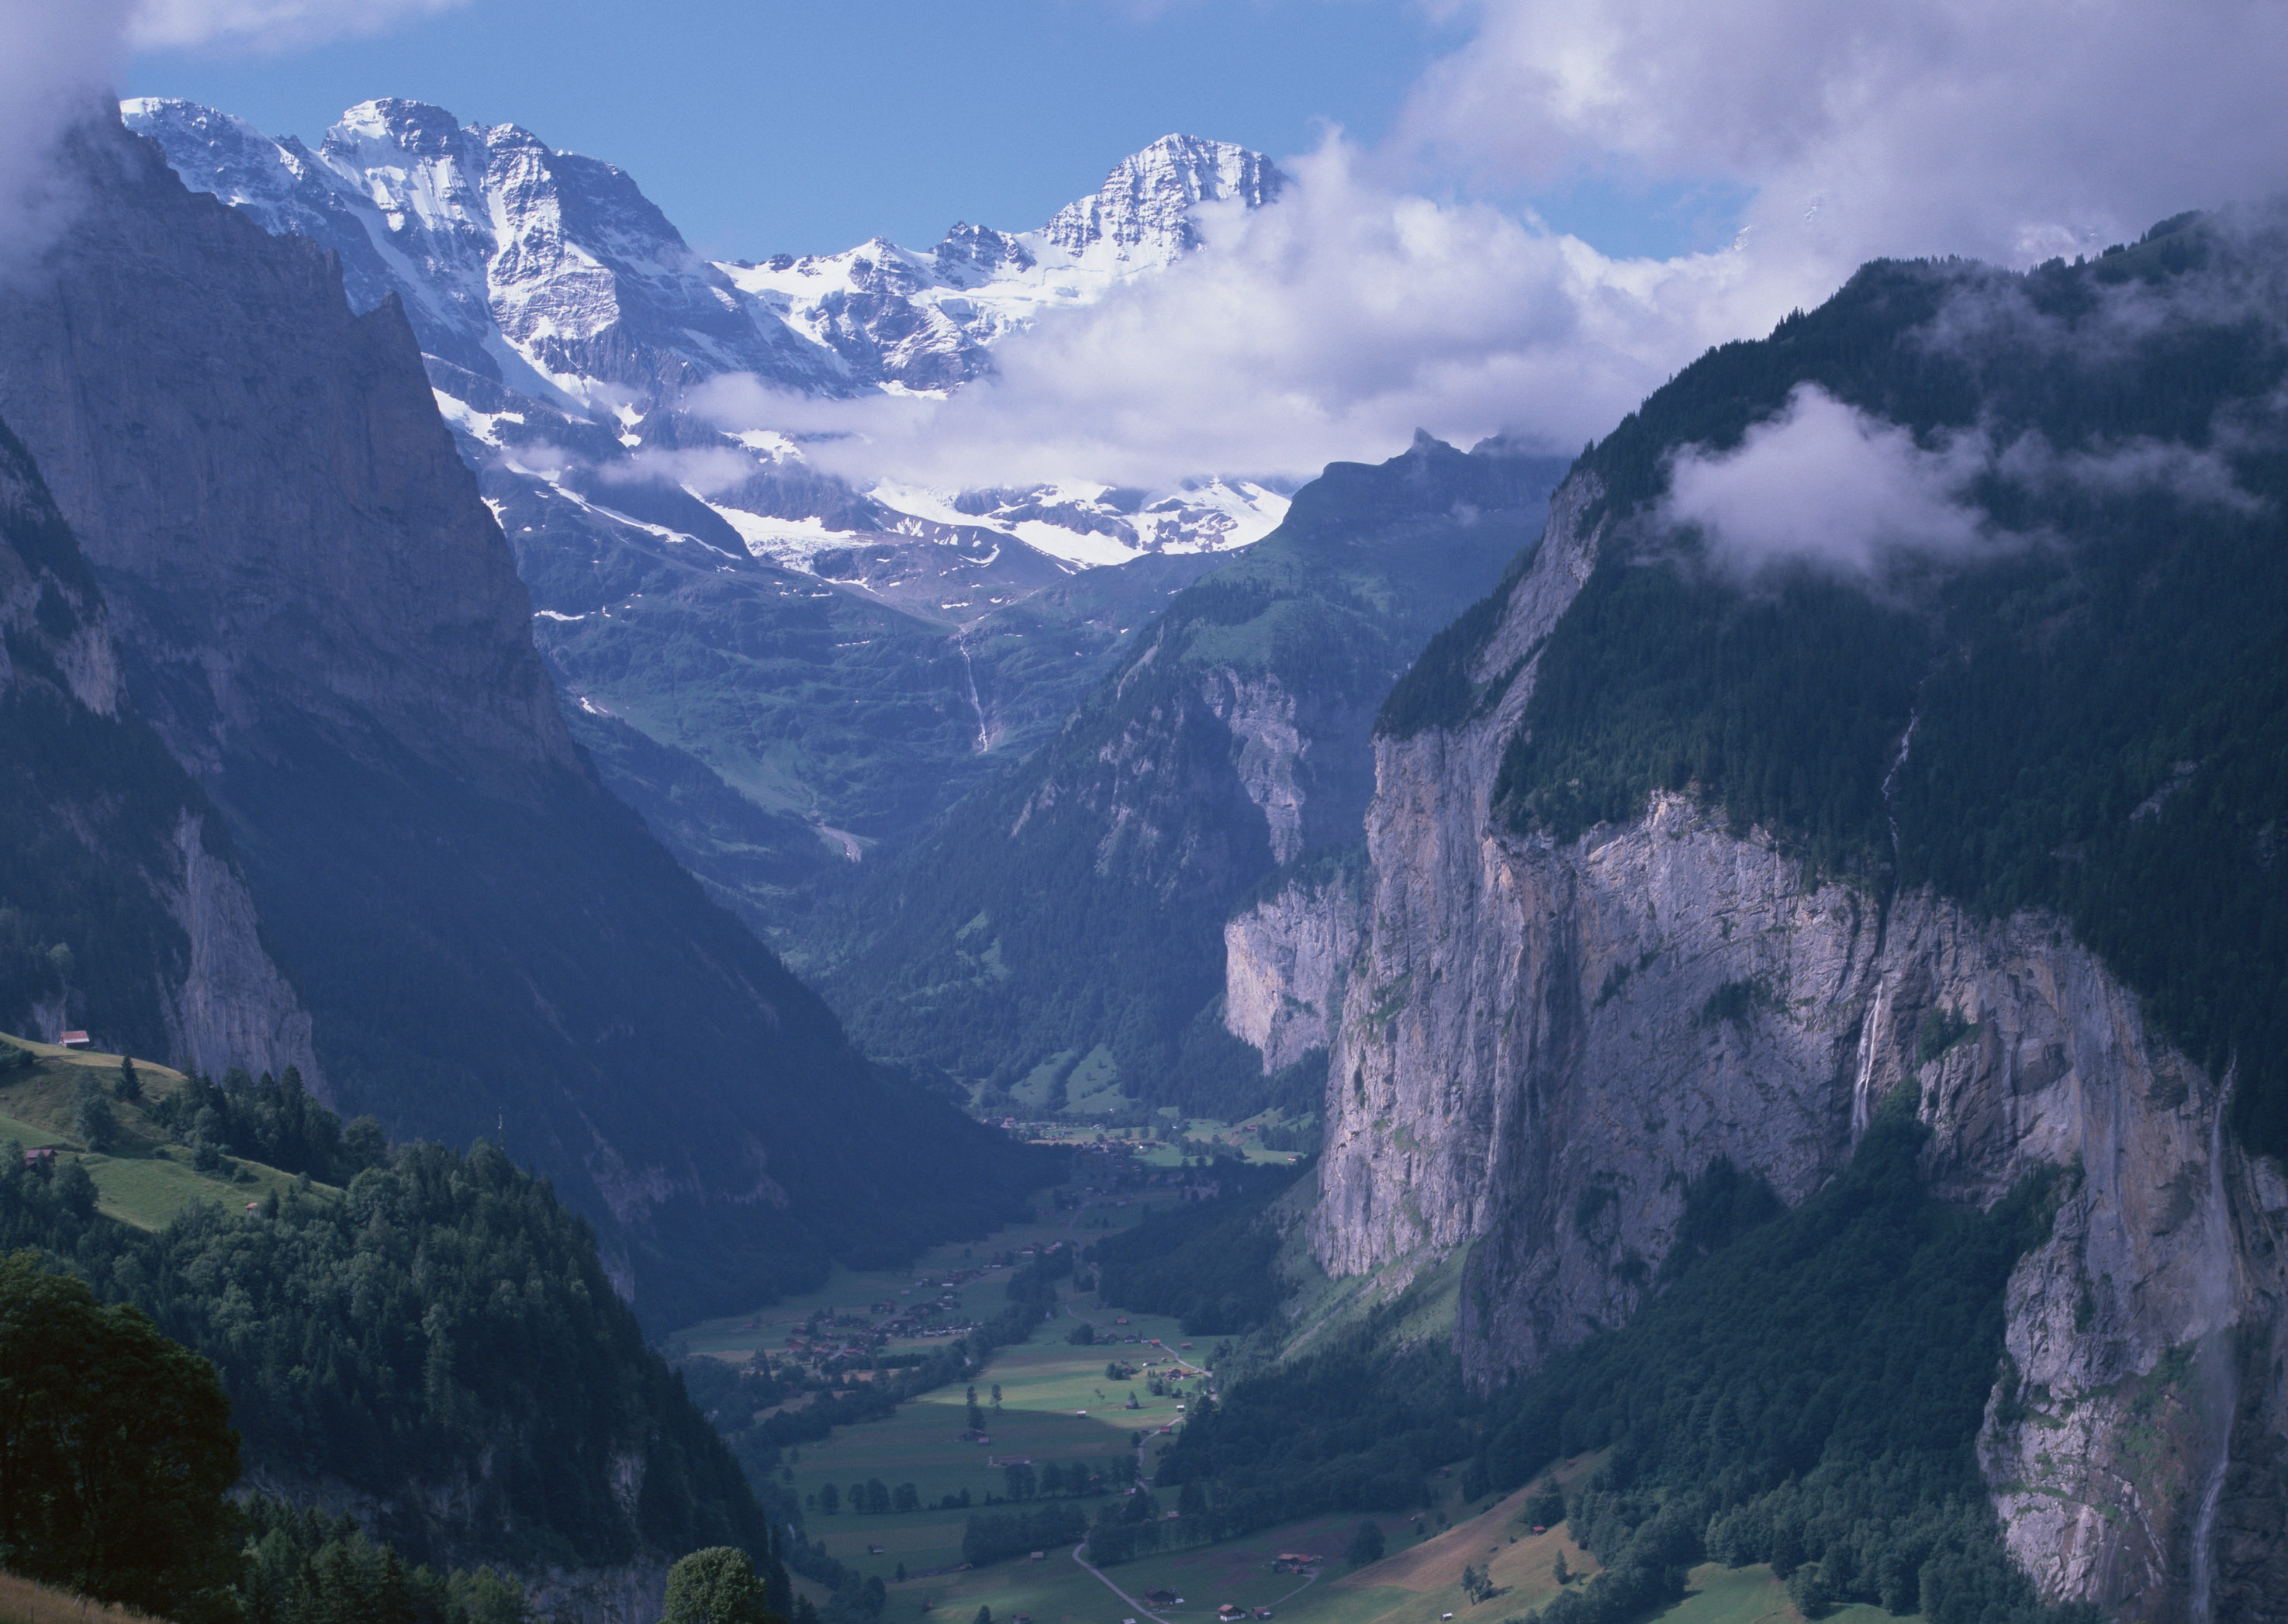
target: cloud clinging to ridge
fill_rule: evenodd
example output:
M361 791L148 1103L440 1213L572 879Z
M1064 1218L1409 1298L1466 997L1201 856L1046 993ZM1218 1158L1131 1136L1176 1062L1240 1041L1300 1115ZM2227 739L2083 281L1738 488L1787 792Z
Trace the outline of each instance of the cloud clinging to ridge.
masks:
M468 0L0 0L0 269L37 255L66 219L73 197L57 176L56 145L68 126L108 109L118 71L131 49L218 45L253 50L292 49L340 36L377 33L413 15L449 9Z
M1607 427L1686 357L1742 328L1766 323L1807 291L1794 283L1764 285L1737 255L1697 256L1669 262L1617 261L1490 207L1394 193L1367 176L1358 150L1333 138L1290 168L1299 182L1275 205L1251 211L1219 205L1203 213L1206 248L1083 309L1054 313L995 351L997 372L941 401L914 397L802 403L727 383L708 392L727 425L844 432L853 438L809 448L817 464L857 479L881 475L939 487L1068 479L1164 487L1189 475L1309 475L1332 458L1379 458L1402 449L1418 426L1463 442L1509 428L1566 449Z

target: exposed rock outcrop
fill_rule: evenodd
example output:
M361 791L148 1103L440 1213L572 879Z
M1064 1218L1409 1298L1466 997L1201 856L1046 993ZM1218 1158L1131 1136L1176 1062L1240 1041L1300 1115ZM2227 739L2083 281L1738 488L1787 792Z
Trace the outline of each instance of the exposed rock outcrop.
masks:
M2288 1583L2278 1474L2287 1410L2288 1183L2220 1134L2221 1087L2149 1029L2136 998L2050 916L1982 920L1926 891L1890 898L1812 874L1757 830L1739 834L1684 796L1659 796L1630 823L1599 826L1569 844L1513 832L1491 804L1499 759L1531 693L1539 644L1587 577L1603 538L1581 518L1598 493L1585 476L1561 489L1543 544L1469 668L1481 714L1378 743L1378 793L1367 820L1372 899L1331 1058L1322 1193L1308 1230L1320 1263L1338 1276L1422 1265L1470 1247L1455 1341L1472 1378L1489 1384L1633 1313L1672 1241L1686 1185L1721 1155L1798 1203L1841 1168L1878 1104L1900 1087L1918 1089L1930 1184L1942 1197L1989 1206L2036 1168L2064 1168L2063 1202L2050 1240L2022 1260L2007 1289L2007 1350L1979 1446L2012 1551L2050 1597L2141 1604L2143 1617L2191 1616L2193 1573L2213 1571L2215 1618L2276 1619ZM1307 996L1339 920L1270 904L1235 922L1230 1007L1259 1044L1284 1035L1267 1010Z
M103 1044L219 1075L234 1065L258 1073L298 1065L313 1088L323 1089L310 1042L309 1018L264 947L244 877L227 851L209 843L205 800L128 700L108 606L29 455L0 428L0 734L10 759L10 861L0 868L0 903L12 915L9 934L72 955L52 995L15 988L0 1022L52 1042L68 1026L84 1026Z
M1299 1062L1312 1051L1329 1050L1340 1024L1349 973L1366 930L1361 868L1347 867L1293 877L1265 899L1235 915L1225 926L1226 981L1224 1019L1227 1030L1261 1051L1267 1074Z
M207 850L203 815L186 813L178 824L173 843L182 866L163 894L189 943L188 967L179 988L171 988L167 1013L172 1065L219 1077L234 1064L256 1073L298 1068L309 1090L329 1105L335 1103L313 1047L311 1017L261 945L255 902L235 865Z

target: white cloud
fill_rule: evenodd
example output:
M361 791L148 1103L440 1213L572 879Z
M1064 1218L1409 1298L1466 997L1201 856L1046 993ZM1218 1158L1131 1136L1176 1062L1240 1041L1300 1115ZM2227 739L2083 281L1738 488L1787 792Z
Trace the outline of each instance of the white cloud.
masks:
M2156 492L2189 505L2220 507L2244 513L2257 512L2265 504L2238 484L2228 463L2217 450L2144 437L2097 448L2060 453L2040 435L2026 434L1995 457L1995 472L2014 484L2049 493L2073 488L2101 497Z
M468 0L137 0L128 34L135 49L177 48L218 44L247 45L264 50L289 49L344 36L359 36L380 33L408 19L460 7Z
M99 111L120 59L128 0L78 0L65 5L14 0L0 5L0 262L35 255L60 226L70 198L57 180L55 146L66 125Z
M1616 163L1633 175L1728 180L1755 188L1750 219L1757 232L1840 267L1877 254L1966 253L2018 264L2129 237L2168 213L2276 190L2288 177L2288 28L2271 0L1897 0L1874 6L1792 0L1446 0L1447 12L1476 16L1475 37L1417 86L1402 140L1426 162L1474 165L1531 181Z
M1966 496L1967 488L1992 460L1984 436L1968 432L1927 449L1904 428L1870 417L1810 384L1801 384L1779 416L1750 428L1738 448L1723 453L1688 446L1674 459L1663 517L1668 523L1699 527L1716 558L1746 575L1780 562L1807 562L1871 577L1900 555L1943 559L1963 557L1998 537Z
M1989 480L2048 499L2075 492L2101 499L2151 492L2186 504L2253 511L2261 504L2237 485L2225 459L2213 449L2145 438L2062 452L2035 432L2001 442L1983 428L1945 433L1925 444L1905 427L1871 416L1803 383L1776 416L1750 427L1736 448L1685 446L1669 463L1670 488L1655 517L1659 525L1696 527L1718 564L1747 577L1776 564L1809 564L1843 574L1877 579L1898 561L1952 562L2028 544L2036 538L1998 527L1977 501L1978 487Z
M1730 252L1664 262L1617 261L1490 207L1393 193L1366 178L1357 150L1335 139L1291 167L1299 184L1269 208L1204 211L1204 248L1159 275L1133 281L1086 309L1056 313L996 349L997 373L944 400L906 398L795 404L741 383L718 383L703 399L727 424L839 433L845 438L807 448L817 463L842 473L948 487L1079 479L1163 487L1188 475L1307 476L1332 458L1383 458L1403 448L1418 426L1463 443L1505 429L1569 451L1607 427L1708 343L1769 323L1808 291L1792 280L1765 278L1745 257Z
M1880 8L1794 0L1448 0L1444 10L1476 21L1471 43L1426 75L1390 147L1369 154L1337 140L1292 165L1303 185L1281 204L1244 218L1211 214L1208 249L1170 272L1003 345L997 376L944 401L864 401L749 419L845 435L813 455L838 471L944 486L1061 479L1155 485L1188 474L1305 475L1330 458L1387 456L1418 426L1458 441L1505 428L1567 449L1599 433L1710 344L1760 334L1791 307L1815 305L1868 257L1962 253L2018 265L2133 236L2162 216L2288 186L2288 32L2276 4L2204 0L2165 9L2124 0L1907 0ZM1748 188L1747 230L1726 250L1664 261L1617 261L1498 209L1408 194L1378 179L1407 167L1436 181L1471 172L1553 184L1602 170L1637 180L1715 180Z
M751 456L726 447L690 448L643 448L624 461L597 464L596 473L606 484L659 483L688 487L704 495L717 495L752 479L757 466Z
M269 50L306 45L333 36L377 33L410 16L465 4L466 0L0 0L0 267L24 263L36 256L67 219L73 198L57 164L57 146L68 126L94 117L116 115L114 83L130 49L216 44Z

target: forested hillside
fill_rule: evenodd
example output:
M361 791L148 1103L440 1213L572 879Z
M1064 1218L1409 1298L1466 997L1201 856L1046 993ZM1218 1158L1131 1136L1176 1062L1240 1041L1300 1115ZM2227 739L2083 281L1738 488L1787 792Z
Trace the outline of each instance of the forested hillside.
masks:
M1523 1488L1569 1457L1610 1452L1575 1498L1535 1510L1535 1522L1564 1517L1607 1571L1539 1614L1549 1624L1624 1624L1680 1599L1683 1571L1699 1562L1769 1563L1807 1617L1859 1600L1943 1624L2018 1624L2095 1617L2085 1608L2045 1609L2005 1554L1973 1447L2002 1351L2004 1288L2014 1264L2049 1230L2057 1180L2036 1176L1988 1215L1951 1211L1922 1188L1915 1160L1927 1137L1903 1096L1885 1110L1841 1178L1791 1214L1720 1162L1688 1194L1687 1232L1666 1290L1625 1327L1593 1339L1531 1376L1483 1398L1466 1395L1442 1350L1393 1359L1374 1351L1373 1334L1240 1384L1188 1426L1160 1470L1161 1485L1206 1490L1212 1522L1229 1533L1334 1509L1407 1510L1426 1503L1430 1472L1458 1456L1470 1456L1464 1492L1473 1497Z
M1499 783L1512 824L1568 840L1595 821L1633 817L1653 789L1688 789L1788 841L1824 867L1883 886L1930 884L1992 916L2030 907L2055 909L2140 993L2170 1034L2234 1085L2233 1121L2252 1148L2288 1152L2288 867L2276 861L2288 796L2288 669L2279 643L2288 615L2288 432L2276 393L2288 368L2283 291L2288 226L2268 211L2165 221L2136 246L2018 275L1959 263L1871 264L1820 310L1784 321L1768 340L1716 349L1655 395L1580 464L1603 486L1597 513L1638 544L1610 547L1553 635ZM1817 550L1783 558L1748 581L1717 538L1677 518L1668 480L1680 448L1736 451L1808 387L1915 436L1924 456L1952 457L1967 541L1936 557L1908 548L1878 559L1875 578Z
M28 1160L20 1137L0 1143L0 1250L27 1248L87 1280L106 1301L131 1304L219 1372L250 1480L271 1493L361 1507L372 1533L416 1562L584 1569L670 1557L702 1545L736 1544L766 1559L769 1532L739 1468L609 1287L588 1229L539 1181L484 1141L465 1156L432 1145L388 1149L369 1121L346 1130L292 1078L173 1083L53 1062L12 1067L0 1082L0 1112L13 1122L71 1110L57 1157ZM153 1229L103 1215L82 1145L95 1152L105 1190L139 1168L198 1167L207 1192ZM281 1181L249 1153L273 1154Z

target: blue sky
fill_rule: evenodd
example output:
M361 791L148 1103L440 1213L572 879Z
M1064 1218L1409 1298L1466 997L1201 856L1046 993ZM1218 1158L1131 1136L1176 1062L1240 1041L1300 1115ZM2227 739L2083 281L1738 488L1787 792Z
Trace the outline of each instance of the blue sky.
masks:
M242 47L139 53L125 72L127 94L184 96L241 115L266 131L315 140L346 105L391 93L440 103L467 122L509 122L627 169L701 250L722 257L840 250L873 234L926 244L958 218L1014 230L1038 225L1062 202L1092 189L1113 162L1172 130L1225 139L1283 155L1313 147L1323 120L1370 144L1381 138L1423 67L1458 40L1403 0L1246 0L1124 7L1093 0L844 0L835 4L753 0L477 0L458 10L400 22L381 36L262 55Z
M2231 0L1903 1L1855 7L1819 0L86 0L1 9L0 162L33 177L0 195L0 248L11 202L36 197L46 129L92 83L196 99L312 140L349 104L393 92L440 103L466 121L505 121L627 169L702 251L721 258L842 250L876 234L925 247L956 219L1024 229L1094 186L1116 160L1172 130L1239 141L1298 162L1302 186L1180 270L1003 346L992 387L968 391L913 429L910 461L991 484L997 457L1063 457L1074 475L1143 485L1209 468L1298 471L1335 456L1386 456L1418 425L1462 441L1499 429L1565 448L1599 433L1708 345L1762 333L1789 308L1814 306L1871 256L1963 253L2016 265L2097 250L2182 209L2288 192L2288 37L2276 5ZM127 40L266 41L130 54ZM909 452L870 428L886 460ZM1534 228L1526 210L1590 247Z

